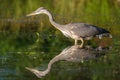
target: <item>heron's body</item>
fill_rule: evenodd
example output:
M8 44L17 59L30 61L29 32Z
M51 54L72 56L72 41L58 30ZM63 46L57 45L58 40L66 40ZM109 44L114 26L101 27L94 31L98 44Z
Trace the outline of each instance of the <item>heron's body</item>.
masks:
M100 28L96 26L91 25L86 23L72 23L64 25L59 24L54 21L52 16L50 12L44 8L42 7L41 7L32 13L27 16L30 16L40 14L44 14L48 15L50 21L53 26L59 30L67 37L71 38L75 40L75 45L77 45L77 41L80 40L82 41L82 45L81 43L80 47L83 47L84 42L83 39L91 39L92 37L96 37L94 36L105 34L103 35L107 34L105 35L110 36L109 31L106 30L102 28Z
M110 33L104 29L100 28L97 27L89 24L83 23L71 23L64 26L64 27L66 30L67 31L70 33L68 34L65 32L63 32L66 37L70 37L74 39L78 39L77 38L79 39L81 36L81 38L85 38L89 37L94 36L105 33ZM66 33L66 34L65 35L65 33Z

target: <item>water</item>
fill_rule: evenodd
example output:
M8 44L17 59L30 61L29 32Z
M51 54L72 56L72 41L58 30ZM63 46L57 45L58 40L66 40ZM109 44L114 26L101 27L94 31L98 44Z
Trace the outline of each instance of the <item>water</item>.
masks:
M119 36L115 36L112 40L108 38L104 38L103 40L94 39L94 41L91 41L86 43L86 47L81 49L77 46L71 45L71 44L75 43L67 38L62 38L66 43L66 44L56 37L47 35L43 39L39 33L34 32L26 33L22 32L18 33L14 32L1 32L0 37L0 80L40 80L40 79L45 80L119 80L120 78L120 61L119 63L120 55L120 45ZM33 71L38 71L39 69L39 76L37 72L34 75ZM91 46L87 46L87 44L91 44Z

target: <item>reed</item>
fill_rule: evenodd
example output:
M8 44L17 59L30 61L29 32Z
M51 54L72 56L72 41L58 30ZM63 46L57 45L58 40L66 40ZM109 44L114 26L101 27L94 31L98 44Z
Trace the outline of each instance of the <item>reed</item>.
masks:
M86 22L91 24L95 24L95 25L104 27L110 30L114 33L117 34L116 32L120 32L115 30L119 30L119 26L120 12L120 7L119 5L120 3L116 1L118 0L68 0L60 0L62 1L54 0L46 0L48 1L42 0L38 0L34 1L30 0L12 0L12 2L7 0L3 0L5 1L0 1L1 2L0 9L1 14L0 17L0 29L3 30L5 25L2 24L7 24L9 20L6 19L13 19L17 21L20 20L26 20L26 21L26 24L25 22L21 24L19 23L11 22L11 24L12 26L7 25L11 28L8 29L12 29L14 32L14 26L15 28L17 25L17 28L18 32L20 28L18 28L19 27L24 26L22 25L27 26L27 21L34 21L32 20L39 22L39 26L41 26L37 29L40 30L44 28L40 28L44 26L50 26L49 22L47 19L47 17L42 17L42 19L35 18L31 17L30 19L26 18L25 15L33 11L42 6L43 6L50 10L56 18L56 21L63 24L73 22ZM4 20L5 18L6 20L6 21ZM46 23L45 24L45 25L42 24ZM41 18L40 16L39 18ZM45 27L47 28L49 27ZM16 31L16 28L15 29Z

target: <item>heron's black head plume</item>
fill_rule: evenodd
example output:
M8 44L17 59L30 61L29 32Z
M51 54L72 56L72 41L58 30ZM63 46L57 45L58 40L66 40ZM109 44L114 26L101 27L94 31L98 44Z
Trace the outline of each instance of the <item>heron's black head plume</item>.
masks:
M42 7L38 8L35 12L38 12L42 10L46 10L45 9L44 7Z

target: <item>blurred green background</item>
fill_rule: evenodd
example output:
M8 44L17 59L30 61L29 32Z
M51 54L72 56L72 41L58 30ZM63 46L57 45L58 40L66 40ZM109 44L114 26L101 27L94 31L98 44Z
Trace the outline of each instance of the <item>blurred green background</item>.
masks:
M43 48L46 47L46 43L48 48L56 45L57 43L58 47L64 46L62 47L65 48L65 45L72 45L74 40L66 38L63 35L60 31L56 29L51 25L47 16L45 15L40 15L29 17L25 16L28 14L34 11L41 6L47 8L53 15L55 19L55 21L61 24L65 24L73 22L83 22L99 26L108 30L109 30L114 37L116 36L118 37L120 33L119 23L120 21L120 2L117 0L60 0L62 1L54 0L34 0L36 1L28 0L11 0L13 1L5 0L0 0L0 27L1 37L0 42L1 46L5 46L6 44L6 47L2 47L3 52L5 52L9 49L12 48L10 49L22 48L31 45L36 45L36 44ZM94 45L97 43L89 41L88 43ZM115 41L114 39L114 43L118 45L119 41ZM50 50L54 50L53 48L51 49L47 49ZM107 43L109 43L109 41L104 42ZM116 40L118 40L117 37ZM98 40L97 40L98 42L100 41ZM38 41L38 43L35 42Z
M93 39L89 41L87 41L87 44L92 45L92 47L96 47L100 44L102 45L113 46L112 50L106 53L110 53L96 60L91 61L83 63L75 64L77 63L61 62L56 64L51 71L51 74L47 75L49 76L41 79L44 80L81 80L79 79L86 80L119 80L120 78L120 60L119 62L120 56L120 24L120 0L0 0L0 80L6 80L4 79L11 80L24 80L28 79L28 78L32 80L36 79L36 75L35 77L31 72L27 72L25 68L26 66L31 67L40 67L42 64L42 69L45 69L47 64L50 60L51 59L58 54L65 48L71 45L73 45L74 41L74 40L66 38L63 35L60 31L56 29L51 25L47 16L45 15L39 15L30 17L26 17L26 15L34 11L38 8L40 7L44 7L48 9L53 15L55 19L55 21L61 24L65 24L73 22L83 22L99 26L106 29L110 31L113 36L113 39L106 39L106 38L101 40L97 39ZM72 69L69 71L65 71L65 69ZM79 70L81 69L82 71Z
M51 26L49 22L47 17L42 15L42 16L33 17L29 18L25 16L29 13L30 13L38 8L42 6L48 9L53 15L58 23L64 24L72 22L84 22L92 24L106 28L106 29L111 31L112 33L116 35L120 33L119 23L120 15L120 1L118 0L60 0L62 1L54 0L34 0L36 1L28 0L11 0L13 1L5 0L0 0L0 30L5 30L16 31L25 30L25 29L29 30L33 30L33 27L35 31L43 31L43 25L44 26ZM49 29L53 27L44 27L45 28L49 30ZM55 28L54 30L56 30ZM29 26L31 27L28 27Z

